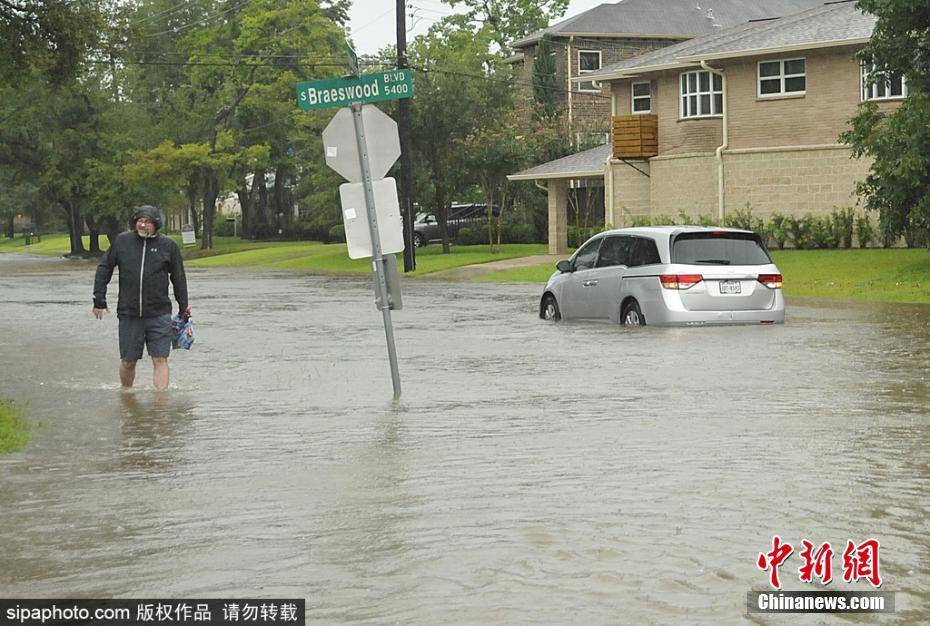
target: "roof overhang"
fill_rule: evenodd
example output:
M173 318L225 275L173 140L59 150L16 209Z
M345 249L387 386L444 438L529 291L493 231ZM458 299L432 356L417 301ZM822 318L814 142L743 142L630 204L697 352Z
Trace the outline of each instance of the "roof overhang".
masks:
M571 82L588 82L592 81L601 82L605 82L640 76L645 73L657 72L661 71L679 69L690 68L700 64L697 62L677 62L665 64L621 69L614 72L601 75L587 74L580 76L571 78Z
M508 180L513 181L542 180L559 179L592 178L603 177L605 172L603 168L599 170L550 173L524 174L520 173L506 176Z
M537 43L546 34L553 38L569 38L573 37L594 38L642 39L661 39L684 40L692 39L701 35L689 34L672 34L666 33L662 34L640 33L619 33L585 32L581 31L573 32L565 31L567 32L551 32L540 35L531 36L511 43L509 47L514 48L525 47Z
M791 53L799 51L866 44L871 40L870 36L857 38L811 43L798 44L765 48L758 48L707 54L687 55L679 57L682 61L691 61L695 62L735 58L784 53Z

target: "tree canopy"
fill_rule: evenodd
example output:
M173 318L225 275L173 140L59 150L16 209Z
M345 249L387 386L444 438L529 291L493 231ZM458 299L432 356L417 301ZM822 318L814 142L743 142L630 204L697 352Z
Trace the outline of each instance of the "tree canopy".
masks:
M874 159L869 173L859 187L867 208L878 212L881 229L886 241L905 236L909 244L919 243L930 244L930 5L924 0L858 0L858 7L878 17L871 40L859 55L863 64L872 70L867 80L886 83L903 78L910 94L895 111L871 102L864 103L850 123L851 129L841 136L842 140L852 145L855 157L867 156Z

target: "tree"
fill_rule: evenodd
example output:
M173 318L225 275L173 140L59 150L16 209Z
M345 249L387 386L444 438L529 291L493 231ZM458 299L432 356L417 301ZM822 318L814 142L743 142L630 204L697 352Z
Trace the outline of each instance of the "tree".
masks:
M511 201L510 193L512 185L506 176L519 170L528 160L530 147L529 142L518 131L524 125L515 109L511 108L496 118L492 118L489 123L479 127L461 143L467 154L467 163L470 173L476 177L484 195L487 206L489 225L489 243L495 252L500 249L505 212ZM496 205L498 209L496 219L493 210Z
M464 5L466 10L459 16L453 16L452 21L462 27L471 23L474 31L484 30L491 34L492 41L498 46L502 54L507 52L509 43L546 27L552 20L562 16L568 7L569 0L441 0L446 4L454 7Z
M556 73L554 53L552 49L550 36L548 34L543 36L535 50L533 64L533 88L534 110L536 117L548 119L553 117L557 111L557 96Z
M30 70L37 70L43 73L55 84L61 84L76 74L87 50L93 44L101 19L92 0L0 0L0 84L17 84L23 79L28 79Z
M888 82L903 76L910 93L897 110L887 114L873 102L864 104L850 122L851 129L840 135L841 141L851 144L855 157L869 156L874 159L867 178L858 185L858 191L866 200L866 209L878 211L880 227L885 240L893 240L904 235L910 243L921 240L930 244L930 44L930 5L921 0L859 0L856 6L878 17L870 42L860 53L860 59L866 67L873 68L867 80Z
M506 75L495 71L494 56L490 51L491 33L487 28L476 33L445 20L433 26L427 34L416 38L410 49L411 67L415 68L415 100L411 111L412 141L415 155L420 166L416 187L418 195L425 197L428 191L439 221L444 253L450 251L447 228L447 211L452 199L478 182L467 168L467 156L462 146L465 139L500 113L502 106L508 102L512 91Z

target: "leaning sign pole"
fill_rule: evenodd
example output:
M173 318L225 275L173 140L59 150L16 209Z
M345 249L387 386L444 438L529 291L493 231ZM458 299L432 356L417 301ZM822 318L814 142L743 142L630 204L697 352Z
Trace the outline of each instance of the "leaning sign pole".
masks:
M396 123L369 102L410 98L413 88L410 71L405 69L360 75L356 61L352 63L355 76L300 83L296 87L298 106L305 111L334 107L342 107L323 132L323 140L327 164L351 182L339 186L348 251L351 258L371 257L374 282L376 307L382 312L395 400L401 396L401 386L390 310L402 307L395 254L404 250L403 236L395 180L384 176L401 153ZM363 228L359 217L360 204L364 204L367 228ZM350 60L354 60L354 51L350 49Z

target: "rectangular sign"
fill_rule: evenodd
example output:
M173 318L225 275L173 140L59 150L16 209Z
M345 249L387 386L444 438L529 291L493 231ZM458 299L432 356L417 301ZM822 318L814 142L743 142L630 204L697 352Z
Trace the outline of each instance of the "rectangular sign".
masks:
M367 208L366 207L363 183L346 183L339 186L347 246L349 257L354 259L371 257L373 253ZM372 181L372 185L381 249L383 255L404 251L403 232L395 179L386 178Z
M408 98L413 95L413 83L410 70L404 69L367 74L359 77L337 78L299 83L296 88L298 107L305 111L333 107L343 107L355 102L367 103Z

